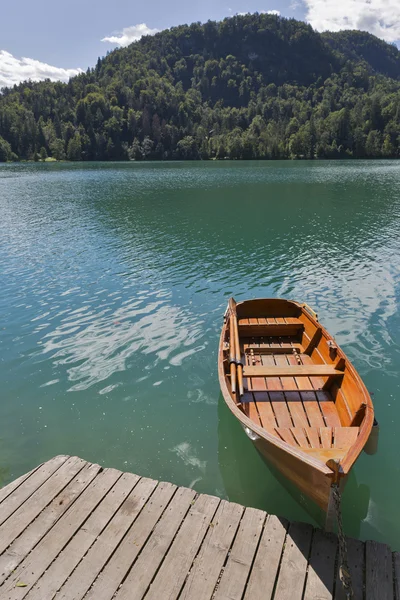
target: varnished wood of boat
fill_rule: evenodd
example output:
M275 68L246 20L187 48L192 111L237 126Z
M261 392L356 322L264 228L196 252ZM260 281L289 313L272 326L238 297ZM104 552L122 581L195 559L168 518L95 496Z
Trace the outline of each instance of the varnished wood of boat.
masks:
M333 338L318 321L317 316L307 305L282 299L256 299L237 303L231 298L224 320L220 342L218 364L220 386L226 403L260 451L277 469L327 513L333 482L342 488L351 469L368 440L374 421L374 411L370 395L355 369ZM238 387L243 376L243 394Z

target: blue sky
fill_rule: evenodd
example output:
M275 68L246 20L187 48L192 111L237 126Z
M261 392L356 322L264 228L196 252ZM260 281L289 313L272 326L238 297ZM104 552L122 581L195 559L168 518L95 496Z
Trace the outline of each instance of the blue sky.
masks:
M37 79L48 77L65 80L79 69L94 65L98 56L103 56L107 51L138 38L142 32L153 32L176 25L197 21L218 20L236 13L279 11L280 15L309 21L317 30L361 29L369 31L390 42L397 42L400 38L400 15L399 0L203 0L199 2L176 0L167 3L161 0L145 2L122 0L89 2L84 0L71 0L67 3L50 2L46 0L20 0L13 3L9 2L3 7L0 23L0 87L28 78ZM103 41L107 38L113 41Z

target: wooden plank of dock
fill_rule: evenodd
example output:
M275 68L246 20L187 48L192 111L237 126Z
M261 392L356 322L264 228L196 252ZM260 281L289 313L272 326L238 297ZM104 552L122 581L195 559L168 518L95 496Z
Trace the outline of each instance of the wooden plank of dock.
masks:
M367 596L368 600L379 600L382 598L389 600L393 600L394 596L393 577L393 558L392 553L387 545L373 541L366 541L366 582Z
M337 574L337 537L305 524L291 523L254 508L248 508L188 489L111 469L105 469L76 457L57 456L0 490L0 600L112 600L174 600L291 600L340 599L345 598ZM355 598L400 600L400 558L385 544L348 539L349 567L352 574Z

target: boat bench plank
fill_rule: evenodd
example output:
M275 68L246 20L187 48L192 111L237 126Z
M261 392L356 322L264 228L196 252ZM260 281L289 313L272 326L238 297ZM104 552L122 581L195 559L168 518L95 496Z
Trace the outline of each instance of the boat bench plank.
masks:
M339 371L332 365L304 365L272 366L263 365L261 366L244 366L243 371L243 377L310 377L314 376L327 377L339 377L344 375L343 371Z
M241 333L245 336L262 336L267 337L269 336L274 337L282 335L285 336L295 336L298 332L302 332L304 329L304 324L266 324L262 325L258 324L253 324L239 323L239 333Z
M297 319L292 319L295 321L288 323L283 321L283 319L278 322L273 319L268 319L268 322L262 322L254 323L254 319L239 319L238 326L239 334L246 336L295 336L300 332L304 332L304 323Z
M243 317L238 319L238 325L247 325L251 324L268 325L295 325L304 328L304 323L300 319L291 317L285 317L287 318L279 317L269 317L247 318Z

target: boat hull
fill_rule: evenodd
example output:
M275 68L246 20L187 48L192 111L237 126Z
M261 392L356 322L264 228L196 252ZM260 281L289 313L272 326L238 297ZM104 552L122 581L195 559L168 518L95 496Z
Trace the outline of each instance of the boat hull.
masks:
M313 501L324 513L328 512L331 487L333 480L331 474L327 474L320 471L314 467L306 464L300 459L289 454L284 450L271 443L264 439L257 437L257 439L252 440L254 445L266 460L272 466L298 489L303 494ZM345 479L341 479L341 488L345 483Z
M322 472L311 465L306 464L301 458L289 454L286 449L280 448L273 443L259 436L245 427L245 432L257 449L267 462L275 468L299 490L319 506L325 512L327 512L329 503L330 491L332 483L332 476Z

